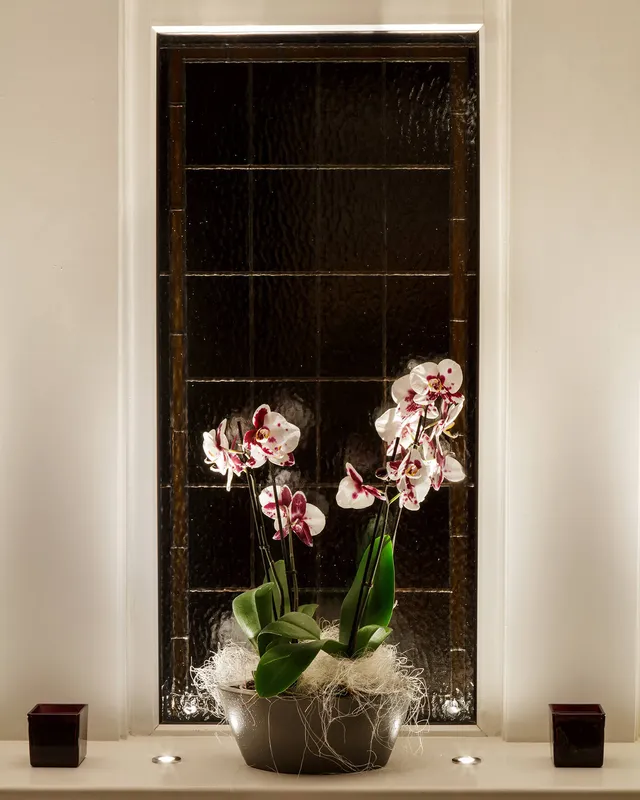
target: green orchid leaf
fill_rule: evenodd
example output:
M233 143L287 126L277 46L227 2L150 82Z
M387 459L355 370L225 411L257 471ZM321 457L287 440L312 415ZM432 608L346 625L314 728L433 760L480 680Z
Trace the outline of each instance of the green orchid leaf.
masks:
M265 627L261 634L274 634L287 639L297 639L301 640L320 639L321 635L320 629L314 619L306 614L299 612L291 612L284 615L279 619Z
M299 606L298 611L302 613L306 614L312 617L314 616L318 608L318 604L313 603L311 604L306 604Z
M355 650L355 657L361 656L368 652L372 652L376 650L392 632L391 628L375 625L368 625L359 629L356 637Z
M244 592L238 596L233 600L232 607L234 616L239 625L253 646L257 648L257 638L262 628L256 604L255 595L256 590L252 589Z
M259 587L255 589L255 603L261 628L264 628L274 621L273 596L274 588L274 584L270 582L263 584Z
M385 536L381 556L360 622L360 626L375 625L383 627L387 627L392 615L395 601L395 575L392 544L389 536ZM354 580L344 600L341 608L339 641L344 644L348 644L355 616L369 551L368 546L363 555ZM374 549L372 559L375 558L380 541L378 536L373 544Z
M360 624L360 627L374 624L386 628L391 620L395 604L395 573L393 548L390 536L385 536L381 557Z
M347 653L347 645L343 644L338 641L330 639L325 639L323 646L323 651L334 657L345 657Z
M290 612L290 606L285 562L282 559L274 563L275 573L273 568L269 567L269 581L274 583L274 596L278 615L281 611L281 596L279 586L283 587L284 593L284 613Z
M257 642L258 653L261 656L272 647L283 642L283 638L274 634L268 634L263 631L258 635Z
M292 686L312 662L323 647L324 642L320 640L293 643L283 643L269 648L262 656L255 673L255 687L258 694L262 697L272 697L282 693Z

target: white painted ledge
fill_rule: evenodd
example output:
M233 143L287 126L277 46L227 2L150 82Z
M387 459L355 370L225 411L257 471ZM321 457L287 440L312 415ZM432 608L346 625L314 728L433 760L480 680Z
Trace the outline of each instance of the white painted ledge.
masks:
M33 769L29 767L27 742L0 742L0 797L30 800L46 796L72 800L101 800L149 798L199 800L230 797L234 800L280 800L284 797L308 800L326 800L327 793L338 799L354 795L367 800L399 800L403 798L440 798L450 800L467 797L501 798L576 798L591 793L606 797L637 797L640 790L640 744L608 744L604 769L591 770L554 769L547 744L514 744L491 738L401 737L387 769L356 775L315 777L279 775L246 768L231 736L215 734L196 737L156 737L134 738L121 742L90 742L86 761L77 769ZM452 764L451 757L467 753L482 757L483 763L473 768ZM151 757L164 752L182 756L182 763L173 765L152 764Z

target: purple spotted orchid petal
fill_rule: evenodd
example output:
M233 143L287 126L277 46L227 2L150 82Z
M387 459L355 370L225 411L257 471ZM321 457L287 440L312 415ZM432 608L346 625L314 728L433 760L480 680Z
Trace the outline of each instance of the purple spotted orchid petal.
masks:
M230 487L233 475L241 475L246 468L239 455L233 451L235 442L230 446L226 431L227 420L223 420L216 428L203 434L203 447L205 454L205 464L209 465L211 470L227 477L227 491Z
M387 466L390 479L394 481L400 494L399 498L400 506L409 510L417 510L431 487L431 470L429 465L425 460L421 451L416 447L411 447L400 460L392 462Z
M253 427L244 434L244 445L249 457L247 463L249 467L254 468L262 466L267 460L276 465L290 467L296 462L293 453L300 440L300 429L286 420L284 416L271 410L269 406L265 404L257 408L253 416Z
M306 497L303 492L299 491L293 495L290 507L290 530L307 546L312 547L312 538L317 535L324 529L326 521L325 516L315 505L307 502ZM274 538L279 538L278 532ZM289 531L285 531L286 536Z
M341 480L336 497L336 501L339 506L343 508L348 508L361 509L371 506L376 498L381 500L385 500L385 496L380 490L373 486L364 484L363 478L351 464L347 463L346 468L347 475Z
M416 392L411 384L410 373L395 381L392 386L391 392L393 400L396 402L398 413L401 419L409 418L422 410L416 401Z
M286 538L292 531L306 546L312 546L312 538L318 534L324 529L326 520L324 514L315 505L308 503L303 492L299 491L293 494L288 486L277 486L278 504L282 526L282 531L278 521L277 508L272 487L267 487L260 493L259 500L263 513L274 521L275 534L273 538L278 540L282 537Z
M395 443L397 438L399 441L399 448L406 449L411 446L415 438L418 423L423 409L420 409L410 416L403 418L397 408L386 412L376 420L375 425L377 431L383 440L388 444L387 455L392 455L396 447Z
M431 487L430 483L415 484L407 479L404 490L400 493L399 500L400 507L410 511L418 511L422 502L424 501Z
M409 375L409 382L411 389L415 394L413 400L417 404L428 408L427 416L435 419L439 414L435 403L440 399L446 406L453 398L461 396L459 392L463 379L462 370L457 363L449 359L445 359L438 364L434 362L426 362L415 367Z
M460 397L449 403L445 413L434 423L430 427L425 428L424 435L420 438L432 442L440 453L444 453L443 435L450 438L456 438L457 434L450 433L453 427L457 418L461 412L464 404L464 398Z
M397 408L391 408L375 420L375 428L382 440L388 444L392 442L396 439L402 420Z
M270 518L277 521L277 509L272 487L267 487L259 494L259 500L263 513ZM288 486L277 486L278 505L280 508L281 516L288 515L292 500L292 493Z
M437 491L445 480L452 483L462 481L466 477L464 471L460 462L451 455L447 453L433 441L427 440L422 444L423 456L430 469L433 488Z
M450 482L460 482L466 477L461 464L451 455L447 455L444 462L443 471L444 479Z

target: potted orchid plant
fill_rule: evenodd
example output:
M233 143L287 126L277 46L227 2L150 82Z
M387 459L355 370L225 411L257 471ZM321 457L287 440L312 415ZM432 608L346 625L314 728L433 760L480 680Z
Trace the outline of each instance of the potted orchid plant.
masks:
M297 546L313 547L313 540L325 527L325 514L300 491L293 491L275 475L279 468L293 468L301 430L268 405L258 406L249 425L223 420L216 429L204 433L205 464L227 478L227 489L235 476L246 481L264 577L263 584L240 594L233 602L233 614L249 644L228 643L192 673L200 694L227 719L249 766L286 772L330 772L368 769L386 765L399 729L408 716L416 715L427 693L421 675L388 641L395 600L394 548L403 512L417 512L430 491L464 479L463 468L453 454L454 426L463 406L461 367L450 359L420 364L393 384L391 392L395 405L376 420L375 429L386 445L383 465L368 484L350 462L337 491L336 502L341 508L375 509L369 523L369 540L335 623L316 621L317 604L301 604L296 561ZM279 550L278 557L273 554L273 541Z

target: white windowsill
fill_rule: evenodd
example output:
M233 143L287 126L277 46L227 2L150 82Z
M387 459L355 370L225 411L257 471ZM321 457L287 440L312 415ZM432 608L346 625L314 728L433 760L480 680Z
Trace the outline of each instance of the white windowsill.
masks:
M231 736L216 733L209 736L187 737L139 737L120 742L90 742L86 759L79 769L31 769L28 760L28 744L24 742L0 742L0 796L25 800L45 796L78 800L105 800L109 798L185 798L199 800L232 796L236 800L279 800L283 797L323 800L329 792L335 798L346 798L352 795L374 800L425 797L451 800L468 796L499 797L503 800L522 797L571 798L591 794L637 797L640 784L640 746L636 744L609 744L606 749L605 768L590 770L556 769L552 766L548 744L515 744L492 738L401 737L389 764L384 770L355 775L325 776L321 777L280 775L249 769L244 764ZM475 767L454 765L450 758L462 754L479 755L484 761ZM163 753L181 755L182 763L173 765L152 764L151 757Z

